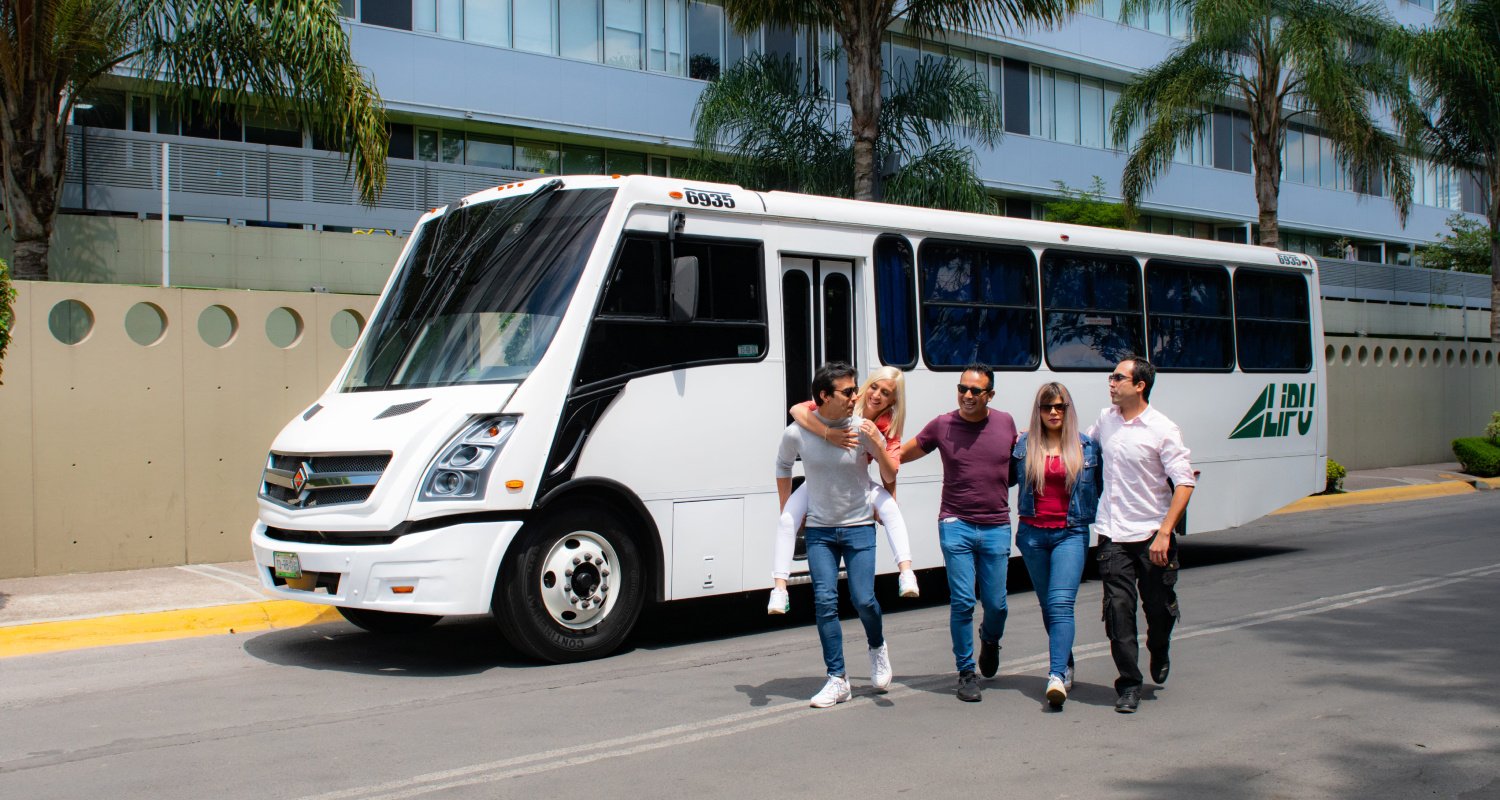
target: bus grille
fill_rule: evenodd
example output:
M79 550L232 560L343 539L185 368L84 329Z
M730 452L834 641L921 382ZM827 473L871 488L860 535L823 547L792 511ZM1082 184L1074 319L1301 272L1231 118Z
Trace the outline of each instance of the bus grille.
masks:
M392 457L390 453L350 454L314 456L273 453L269 455L263 475L261 496L282 506L300 509L360 503L369 498Z

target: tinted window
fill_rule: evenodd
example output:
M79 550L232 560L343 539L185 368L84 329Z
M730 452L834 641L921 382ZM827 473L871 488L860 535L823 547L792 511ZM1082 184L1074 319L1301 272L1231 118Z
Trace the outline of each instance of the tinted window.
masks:
M1239 269L1234 276L1235 321L1238 358L1243 371L1279 371L1304 372L1312 370L1312 352L1309 300L1306 280L1302 275L1246 269Z
M1146 266L1146 282L1149 342L1148 358L1161 370L1231 370L1234 363L1234 351L1229 273L1224 267L1179 264L1152 259Z
M906 368L915 367L917 354L914 267L911 245L902 236L883 235L876 240L874 251L876 308L878 327L879 356L883 364Z
M1144 352L1144 342L1140 272L1135 259L1120 256L1048 250L1042 257L1042 282L1045 317L1044 325L1048 363L1054 369L1081 370L1109 370L1127 356Z
M697 256L699 267L696 318L688 323L670 321L670 249L664 236L630 235L621 242L597 315L590 329L576 380L581 385L629 375L674 369L695 364L760 359L767 347L760 243L678 239L676 256Z
M923 312L922 325L924 358L930 368L958 370L975 361L997 368L1035 368L1039 363L1038 313L1036 306L1036 267L1031 252L1025 248L928 241L920 249Z

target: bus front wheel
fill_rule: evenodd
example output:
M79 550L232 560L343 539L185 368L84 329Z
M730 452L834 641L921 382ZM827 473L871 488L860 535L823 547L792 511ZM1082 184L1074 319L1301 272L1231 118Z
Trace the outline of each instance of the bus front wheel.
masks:
M615 517L596 510L583 508L563 511L528 524L520 533L513 554L500 569L491 609L502 632L511 644L527 655L553 663L581 661L606 656L621 645L637 621L645 598L641 551Z

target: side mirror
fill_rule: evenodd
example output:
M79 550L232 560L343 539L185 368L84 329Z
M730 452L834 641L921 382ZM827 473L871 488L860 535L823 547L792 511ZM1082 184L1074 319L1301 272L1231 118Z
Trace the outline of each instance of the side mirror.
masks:
M698 284L699 264L697 256L683 256L672 259L671 294L671 313L670 317L672 322L685 322L695 320L698 296Z

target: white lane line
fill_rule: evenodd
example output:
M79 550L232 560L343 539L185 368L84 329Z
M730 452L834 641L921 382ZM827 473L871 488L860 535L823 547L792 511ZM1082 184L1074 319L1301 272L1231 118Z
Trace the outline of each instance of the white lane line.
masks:
M226 574L216 574L204 565L179 565L174 568L217 581L233 586L258 600L268 599L257 589L252 588L245 582L244 577L226 570L217 570ZM234 579L225 576L230 574Z
M839 710L810 708L798 701L581 745L547 751L312 796L303 800L344 800L351 797L366 800L400 800L449 789L495 782L737 734L774 724ZM1500 564L1493 564L1395 585L1360 590L1251 614L1204 626L1189 626L1174 632L1174 640L1225 633L1250 627L1331 612L1380 600L1390 599L1500 573ZM949 675L910 682L877 698L898 699L950 682ZM1048 663L1048 655L1042 654L1006 663L1005 675L1027 672ZM1108 655L1107 641L1075 648L1075 661ZM867 700L863 694L845 708Z

